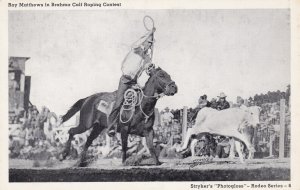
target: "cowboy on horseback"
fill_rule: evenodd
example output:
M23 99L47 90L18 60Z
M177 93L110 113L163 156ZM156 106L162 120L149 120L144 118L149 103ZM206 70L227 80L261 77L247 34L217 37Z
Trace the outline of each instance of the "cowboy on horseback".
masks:
M85 165L87 152L94 139L98 137L104 129L109 128L109 132L112 136L115 132L116 125L121 124L120 133L122 148L122 162L124 165L127 157L128 141L128 135L132 134L145 137L147 146L155 165L160 164L153 145L154 132L153 127L155 119L154 111L157 100L165 95L172 96L176 94L178 89L176 84L168 73L159 67L155 68L152 62L153 48L154 39L153 35L155 31L154 22L150 16L144 16L144 25L148 33L135 42L130 51L122 62L122 70L123 74L120 79L119 84L118 91L112 92L103 92L97 93L79 100L62 116L62 123L68 120L80 111L80 116L78 125L69 129L68 133L69 137L63 150L60 155L60 160L64 160L69 155L72 141L75 135L83 133L88 130L92 129L87 139L78 161L76 165L81 166ZM137 86L137 80L141 75L145 69L149 77L143 88ZM108 115L112 105L112 100L116 101L109 116ZM152 21L151 27L147 27L146 20ZM122 119L126 116L126 121ZM118 114L120 117L117 119Z
M147 69L153 68L152 60L152 56L154 39L153 35L155 31L155 27L146 35L141 38L140 43L134 46L124 59L122 63L122 72L123 74L120 79L118 88L117 92L116 101L114 105L111 113L108 118L108 134L110 137L114 136L116 129L117 121L117 117L119 113L121 107L124 100L124 94L126 90L137 85L137 79L140 77L144 70L149 70Z

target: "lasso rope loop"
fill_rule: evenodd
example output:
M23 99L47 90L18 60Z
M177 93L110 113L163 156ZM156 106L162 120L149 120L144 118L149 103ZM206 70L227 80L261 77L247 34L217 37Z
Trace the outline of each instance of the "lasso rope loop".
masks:
M120 114L120 122L124 124L129 122L132 118L134 114L135 110L135 107L139 106L140 109L145 118L145 123L147 123L149 118L153 115L154 111L152 112L148 115L143 111L142 106L142 102L143 98L154 98L158 99L162 97L163 97L164 94L156 94L153 96L149 96L145 95L143 91L140 86L137 85L125 91L124 96L124 101L122 107L121 105ZM129 119L125 121L122 118L124 111L131 111L131 113Z
M154 33L156 30L154 26L154 20L149 16L145 16L143 20L143 22L144 26L147 31L147 33L142 36L131 45L131 49L133 49L140 46L142 44L137 42L140 42L141 39L143 39L147 38L152 35L153 36L153 40L152 43L154 43ZM149 18L150 19L152 23L152 27L151 29L147 27L146 22L146 18Z
M151 16L146 15L143 19L144 26L147 31L149 31L153 30L155 26L154 27L154 22L153 18L149 17ZM152 27L150 28L148 28L146 24L146 20L147 18L151 20L152 24Z
M146 15L143 20L144 26L147 31L149 31L148 37L149 36L153 35L152 36L152 43L156 42L155 41L154 37L154 33L156 30L153 18L147 15ZM151 29L147 27L146 22L146 20L147 18L151 20L152 24L152 25ZM151 55L150 59L152 60L150 60L152 64L152 61L154 49L153 43L150 49L151 49ZM146 72L148 75L147 71Z

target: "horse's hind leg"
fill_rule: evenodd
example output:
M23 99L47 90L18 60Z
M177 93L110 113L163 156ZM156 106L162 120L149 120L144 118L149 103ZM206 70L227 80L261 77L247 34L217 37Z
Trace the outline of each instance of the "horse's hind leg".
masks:
M95 123L90 135L88 136L90 137L88 137L83 150L80 155L80 158L77 165L79 166L83 166L85 165L84 162L86 158L86 153L88 149L94 140L95 139L96 139L104 128L105 127L100 126L100 124L99 123Z
M62 158L60 160L62 161L63 160L69 155L71 146L71 142L74 138L74 135L83 133L84 132L88 129L83 126L79 124L77 127L72 128L68 131L69 135L68 141L66 143L64 151L62 153Z

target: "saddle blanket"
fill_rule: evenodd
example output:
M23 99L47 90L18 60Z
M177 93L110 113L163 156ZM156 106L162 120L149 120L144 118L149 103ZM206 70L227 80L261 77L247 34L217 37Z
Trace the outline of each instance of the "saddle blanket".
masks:
M100 101L97 107L98 110L104 113L108 116L111 112L113 108L113 106L115 102L114 101L112 102L108 102L104 100L100 100Z

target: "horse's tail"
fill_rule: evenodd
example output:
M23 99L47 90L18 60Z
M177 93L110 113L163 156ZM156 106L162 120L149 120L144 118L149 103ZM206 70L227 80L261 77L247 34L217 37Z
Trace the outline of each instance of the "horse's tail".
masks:
M83 104L87 98L83 98L83 99L78 100L68 111L65 115L62 116L62 123L68 120L80 110Z

